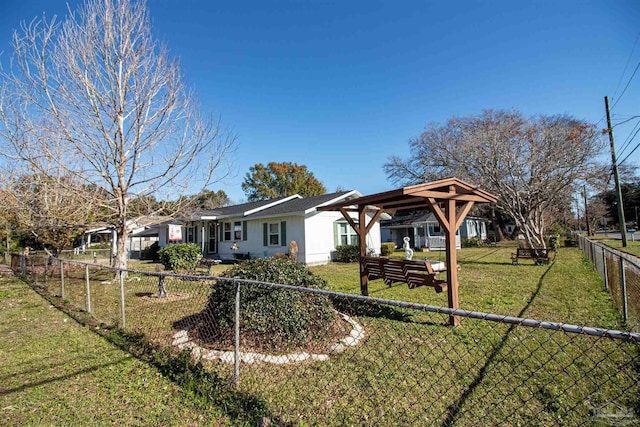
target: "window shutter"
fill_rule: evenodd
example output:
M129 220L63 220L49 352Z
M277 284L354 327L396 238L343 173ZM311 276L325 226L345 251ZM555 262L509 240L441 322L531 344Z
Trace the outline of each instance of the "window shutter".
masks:
M281 229L280 231L281 237L281 246L287 246L286 233L286 221L282 221L280 225Z
M337 247L339 242L338 241L338 222L334 222L333 225L333 231L334 243L334 247Z
M269 224L265 223L263 225L263 246L268 246L268 225Z
M245 241L247 240L247 221L243 221L242 224L242 240Z
M224 241L224 223L218 223L217 225L219 233L219 241L222 242Z

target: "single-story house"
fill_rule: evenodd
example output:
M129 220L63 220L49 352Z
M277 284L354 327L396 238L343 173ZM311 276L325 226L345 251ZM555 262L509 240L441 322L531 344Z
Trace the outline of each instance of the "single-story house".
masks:
M426 211L418 211L394 216L392 219L380 221L380 226L381 238L383 242L392 242L400 249L403 245L403 239L408 236L410 240L410 246L415 249L436 250L445 250L445 235L433 213ZM457 231L456 238L456 246L459 250L461 246L461 238L469 238L478 237L484 240L487 238L487 226L488 220L481 218L467 216Z
M141 252L158 240L158 234L159 224L167 222L172 218L165 216L140 216L127 221L127 227L129 232L128 241L126 246L129 258L140 258ZM79 244L74 250L77 253L83 253L88 250L94 245L108 243L112 254L116 253L116 240L115 225L104 223L99 224L94 224L94 227L86 231L83 235Z
M267 257L288 253L290 241L295 241L298 248L297 260L309 265L324 264L335 258L336 245L357 244L357 234L339 212L321 212L316 209L321 206L362 196L359 192L352 190L304 198L297 195L224 207L195 213L184 219L159 228L159 244L161 248L173 242L195 243L201 246L203 257L224 260L243 258ZM368 251L380 253L380 233L379 222L372 226L367 244ZM354 222L358 221L357 214L353 213Z

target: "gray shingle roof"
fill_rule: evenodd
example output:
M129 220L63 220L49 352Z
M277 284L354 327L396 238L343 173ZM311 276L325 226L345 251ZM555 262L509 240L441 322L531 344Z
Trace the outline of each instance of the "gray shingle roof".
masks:
M243 219L254 219L268 217L284 216L294 214L303 213L308 210L342 197L353 191L341 191L339 192L303 198L295 199L282 203L247 216ZM353 197L359 197L356 193Z
M224 217L242 215L246 212L277 202L286 198L287 197L281 197L277 198L241 204L218 208L211 210L205 210L198 212L198 216L205 217Z

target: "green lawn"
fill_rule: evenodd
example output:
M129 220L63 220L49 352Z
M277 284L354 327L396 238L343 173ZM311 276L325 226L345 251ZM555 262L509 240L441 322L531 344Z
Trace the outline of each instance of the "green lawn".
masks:
M241 364L240 393L266 405L274 416L297 425L496 425L579 425L596 422L612 402L616 408L628 409L638 404L638 345L613 340L463 318L460 328L449 328L446 315L382 306L371 306L336 298L335 305L364 326L366 337L358 347L331 357L330 361L280 366ZM492 313L607 328L622 328L621 320L599 278L576 248L561 248L550 265L538 266L526 260L519 265L511 265L510 254L516 248L509 246L464 249L458 252L461 308ZM202 310L213 282L168 280L167 287L173 298L162 302L152 297L157 291L158 279L131 274L126 284L127 330L145 331L155 342L169 344L177 327ZM119 287L110 282L110 273L92 272L93 312L108 323L117 323L119 315ZM406 284L397 283L390 287L378 280L369 283L370 296L446 307L446 293L438 294L431 288L408 289ZM327 280L330 289L347 293L359 294L358 264L333 264L311 268ZM85 302L82 270L71 274L66 281L66 299L83 308ZM224 378L232 372L229 365L214 363L208 369ZM416 253L416 258L444 259L444 253ZM59 282L51 277L46 284L54 294L59 287ZM153 265L132 263L131 268L153 269ZM57 347L64 347L64 337L57 337ZM16 414L27 409L23 406L16 406ZM44 326L38 323L31 327L38 330ZM161 420L155 424L172 422Z
M193 399L174 383L163 376L155 369L116 347L101 337L58 310L34 292L29 286L15 278L0 278L0 395L0 415L3 425L94 425L163 426L229 425L228 419L221 410Z
M612 239L604 235L597 234L593 236L589 236L589 239L597 241L603 244L638 257L640 257L640 233L634 233L634 235L628 234L627 237L627 247L622 247L622 239Z

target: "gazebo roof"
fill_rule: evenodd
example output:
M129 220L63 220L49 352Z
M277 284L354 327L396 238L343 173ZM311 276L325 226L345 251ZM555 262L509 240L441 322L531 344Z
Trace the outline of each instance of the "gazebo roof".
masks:
M356 206L366 205L387 211L397 211L428 208L432 205L425 199L431 199L431 202L439 203L446 200L454 200L458 203L472 202L479 203L489 203L497 201L497 197L492 194L480 189L457 178L454 177L405 187L394 190L369 195L354 199L342 201L319 208L319 210L354 210Z

